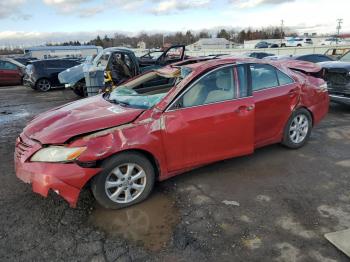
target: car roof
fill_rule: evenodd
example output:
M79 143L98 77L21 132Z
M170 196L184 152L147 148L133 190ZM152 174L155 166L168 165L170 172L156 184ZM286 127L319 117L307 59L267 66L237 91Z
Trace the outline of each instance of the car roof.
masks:
M248 63L265 64L269 64L278 68L283 68L298 69L309 72L318 72L321 68L313 63L303 61L295 60L265 60L252 58L236 57L228 57L224 58L220 58L192 64L184 66L192 69L192 71L199 72L205 71L217 67L228 64L241 64Z

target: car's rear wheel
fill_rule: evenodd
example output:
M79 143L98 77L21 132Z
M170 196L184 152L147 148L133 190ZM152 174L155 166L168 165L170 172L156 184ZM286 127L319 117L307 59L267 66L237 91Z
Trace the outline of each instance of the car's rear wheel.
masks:
M102 172L92 180L91 188L94 196L99 204L106 208L115 209L123 208L140 202L146 199L150 194L153 188L155 179L155 171L153 166L149 160L141 154L132 152L122 153L112 157L105 161L102 166L103 168Z
M284 133L282 144L290 148L295 149L302 147L308 140L310 136L312 127L312 118L310 112L303 108L295 111L291 116L285 128Z
M42 78L44 79L39 79L36 84L36 89L40 91L45 92L49 91L51 88L51 83L48 79Z

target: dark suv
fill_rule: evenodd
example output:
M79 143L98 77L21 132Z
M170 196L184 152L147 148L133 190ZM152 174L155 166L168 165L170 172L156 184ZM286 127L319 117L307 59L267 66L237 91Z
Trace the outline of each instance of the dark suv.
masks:
M58 79L58 74L63 71L67 69L75 66L81 63L81 60L65 59L49 59L45 60L30 61L27 65L25 75L23 80L25 85L29 86L34 89L45 92L50 90L53 87L57 87L62 86Z

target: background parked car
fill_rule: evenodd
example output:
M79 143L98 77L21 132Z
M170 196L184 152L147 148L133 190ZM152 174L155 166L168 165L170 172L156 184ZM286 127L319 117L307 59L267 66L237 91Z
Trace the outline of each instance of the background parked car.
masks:
M30 61L26 67L24 79L24 84L36 90L42 91L44 92L48 91L53 87L57 87L62 86L58 79L58 74L63 71L67 69L75 66L81 63L81 60L67 59L48 59L46 60L42 60Z
M344 41L342 39L335 37L330 37L332 38L328 38L322 41L321 45L331 45L344 44Z
M18 85L22 84L25 66L22 64L12 59L8 58L2 58L4 59L0 59L0 85Z
M334 61L318 63L320 64L324 70L324 77L327 82L331 101L350 105L350 51L349 51L341 57L338 61Z
M326 55L320 54L308 54L304 55L299 55L295 56L291 55L278 55L268 56L264 57L264 59L271 60L294 60L305 61L309 62L316 63L331 61L335 61L333 58Z
M281 44L281 46L286 47L297 47L308 46L313 45L313 42L311 38L289 38L288 40Z
M263 48L269 48L270 46L272 44L265 41L260 41L262 42L258 42L255 46L256 49Z
M119 84L135 76L153 69L159 68L166 65L184 60L186 58L185 53L185 46L181 45L175 45L177 46L172 46L164 51L153 51L139 58L135 54L132 50L121 47L112 47L106 49L95 57L92 61L88 61L82 65L71 68L59 74L59 79L60 83L72 88L77 95L84 97L88 95L86 83L92 84L92 81L95 87L103 89L104 85L104 78L99 76L104 72L108 72L114 84Z
M249 57L260 59L262 59L269 56L273 56L275 55L271 53L261 52L248 52L244 54L244 56Z

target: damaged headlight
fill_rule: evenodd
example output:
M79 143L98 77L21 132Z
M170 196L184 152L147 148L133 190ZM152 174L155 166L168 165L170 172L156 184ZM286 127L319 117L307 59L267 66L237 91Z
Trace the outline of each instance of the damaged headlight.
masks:
M79 157L86 149L86 147L72 147L72 148L61 146L48 146L50 147L43 148L38 151L31 157L31 161L34 162L67 162L72 161Z

